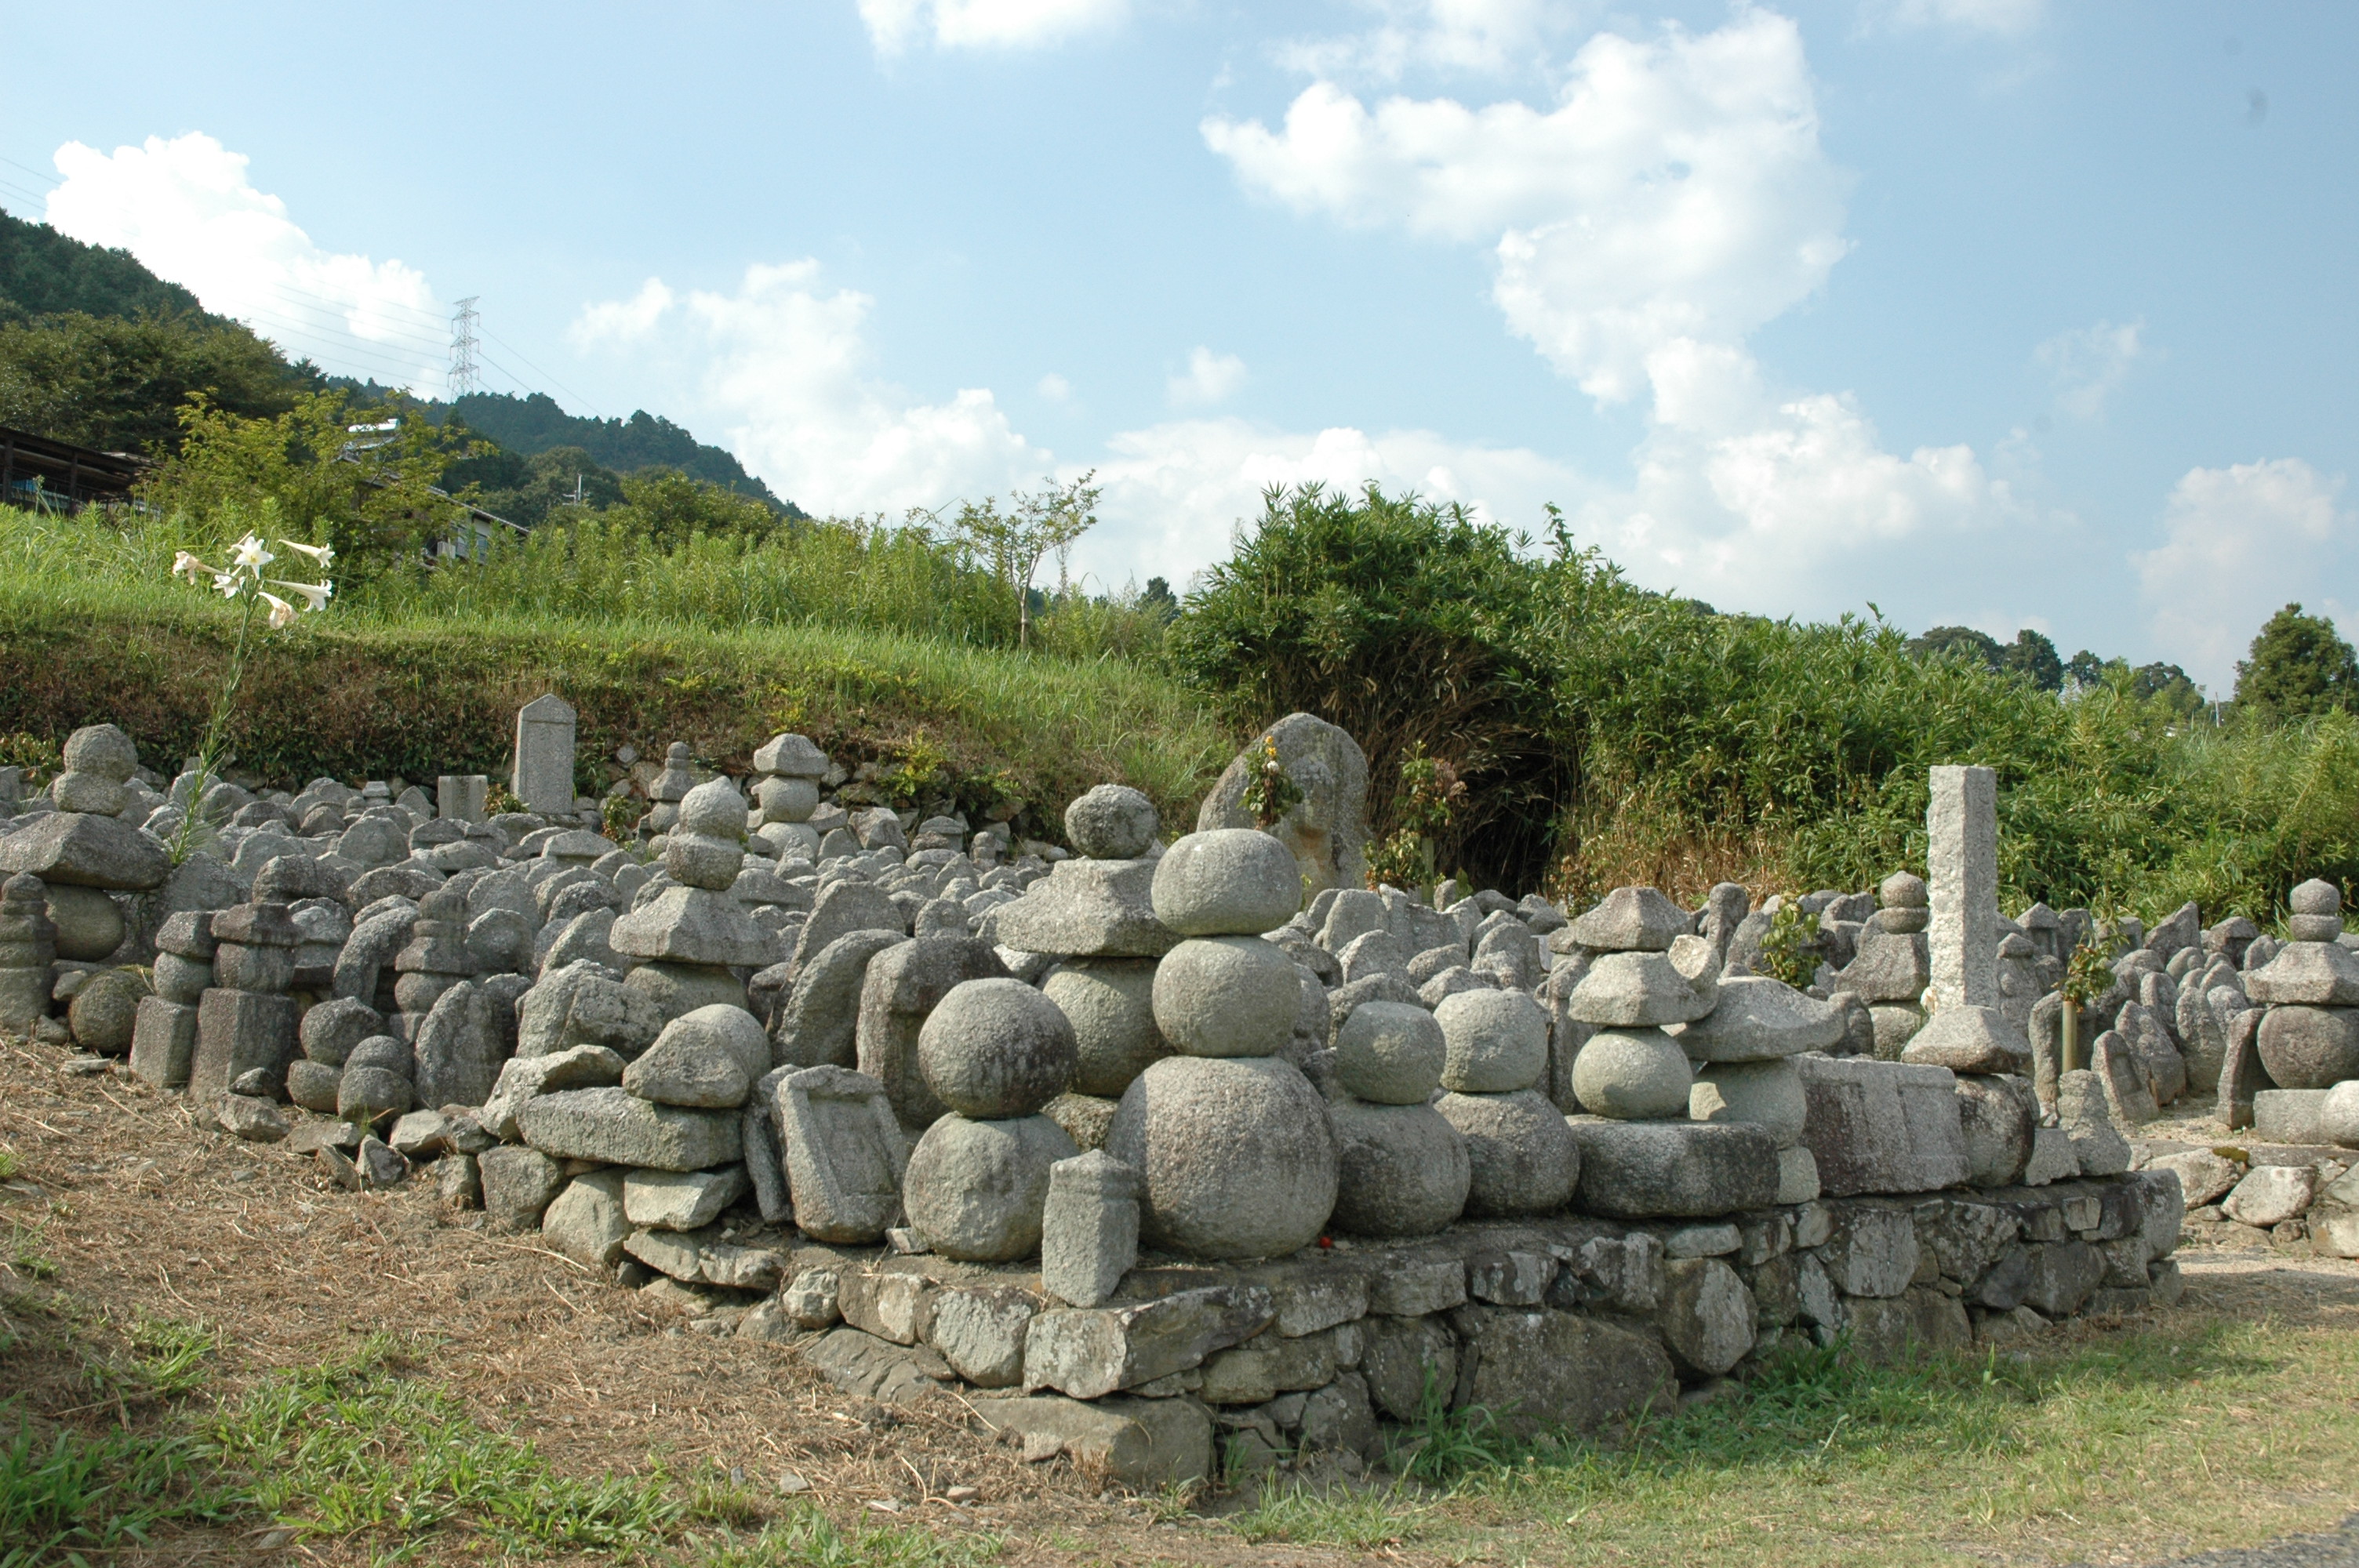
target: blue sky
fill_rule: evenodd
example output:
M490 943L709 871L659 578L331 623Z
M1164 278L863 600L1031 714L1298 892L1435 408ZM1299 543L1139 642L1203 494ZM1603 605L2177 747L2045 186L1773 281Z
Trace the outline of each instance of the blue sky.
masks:
M813 0L786 6L403 7L397 18L325 24L312 6L6 5L12 78L0 124L0 204L142 259L325 366L440 390L451 302L480 297L492 388L546 390L574 411L669 414L815 512L892 514L1098 470L1104 521L1071 561L1094 584L1188 575L1218 557L1268 482L1381 481L1537 531L1549 501L1638 580L1735 609L1819 618L1875 605L1904 625L2039 626L2063 647L2177 661L2220 693L2261 619L2291 598L2359 633L2359 518L2344 479L2356 461L2359 7L2002 0L1866 0L1623 8L1527 0L1360 0L1252 6L1205 0Z

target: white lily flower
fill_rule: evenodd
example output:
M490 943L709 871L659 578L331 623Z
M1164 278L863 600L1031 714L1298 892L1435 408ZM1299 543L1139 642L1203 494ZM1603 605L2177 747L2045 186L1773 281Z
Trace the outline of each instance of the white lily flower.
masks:
M177 552L172 568L172 574L176 577L185 577L193 581L201 575L209 574L218 575L212 568L192 554L184 550Z
M279 543L288 548L299 552L311 558L321 568L325 568L332 563L334 553L332 547L324 545L315 546L282 538Z
M243 568L258 573L260 568L277 558L275 555L267 550L263 540L259 536L249 534L237 544L233 553L233 568Z
M222 593L225 600L234 600L240 594L244 581L234 573L215 571L214 576L214 587Z
M295 619L297 612L291 603L258 588L257 592L269 607L268 624L272 630L283 629Z
M332 584L325 581L318 584L293 583L271 579L271 585L304 596L307 600L306 611L316 611L323 610L328 600L332 597Z

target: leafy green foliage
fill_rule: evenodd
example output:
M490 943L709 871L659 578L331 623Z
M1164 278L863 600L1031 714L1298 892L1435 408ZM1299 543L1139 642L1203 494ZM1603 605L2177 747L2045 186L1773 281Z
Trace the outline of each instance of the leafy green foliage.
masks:
M1949 657L1962 659L1995 673L2003 667L2004 650L1995 639L1978 630L1962 626L1935 626L1909 642L1909 651L1920 658Z
M49 226L0 212L0 321L69 313L130 318L147 316L201 318L204 324L218 327L230 324L203 312L196 297L183 287L159 279L125 249L99 247L68 237Z
M168 451L181 440L179 411L192 395L201 395L223 414L266 419L287 414L310 384L307 367L289 367L271 346L242 326L195 316L123 318L69 313L0 325L0 424L97 449L145 453Z
M1816 920L1805 913L1797 899L1789 894L1781 903L1761 942L1763 973L1799 989L1810 986L1821 956Z
M2359 656L2326 617L2305 615L2298 602L2288 604L2269 618L2251 645L2248 659L2237 663L2236 701L2268 720L2296 719L2335 710L2359 711Z
M0 1443L0 1568L26 1568L89 1552L117 1552L141 1546L159 1523L219 1517L225 1499L197 1484L205 1469L202 1445L185 1439L113 1431L90 1436L60 1427L40 1435L18 1407L13 1433Z
M2041 690L2054 692L2061 689L2065 671L2063 663L2052 641L2033 628L2019 629L2016 640L2002 651L1999 661L2000 669L2024 678Z
M593 464L621 475L653 467L668 468L759 503L775 515L802 518L800 509L777 498L723 449L699 443L690 432L669 420L637 410L626 420L570 416L548 395L537 393L522 397L506 394L473 394L447 405L448 414L505 449L529 458L561 449L577 449ZM421 406L429 418L440 419L444 406L429 401Z

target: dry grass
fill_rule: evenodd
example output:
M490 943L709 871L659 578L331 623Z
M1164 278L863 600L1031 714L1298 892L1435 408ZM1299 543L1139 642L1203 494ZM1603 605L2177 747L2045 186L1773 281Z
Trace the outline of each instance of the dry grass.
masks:
M1689 1413L1609 1450L1582 1445L1496 1454L1443 1489L1212 1496L1204 1512L1106 1492L1063 1463L1032 1467L985 1437L953 1397L893 1413L850 1400L777 1346L712 1336L534 1246L441 1212L426 1188L356 1195L329 1185L298 1157L197 1131L173 1099L114 1076L65 1077L58 1051L0 1045L0 1143L20 1165L0 1188L0 1385L39 1433L163 1435L230 1420L283 1385L286 1369L368 1361L491 1443L528 1438L551 1476L570 1487L654 1476L672 1512L637 1560L682 1563L1331 1563L1339 1561L1735 1563L2136 1563L2330 1526L2359 1503L2359 1268L2301 1256L2198 1254L2183 1306L2136 1323L2061 1329L2023 1358L1929 1365L1871 1379L1810 1371L1777 1389ZM162 1518L146 1547L106 1556L136 1563L248 1562L262 1552L333 1564L382 1561L404 1538L383 1527L282 1539L249 1504L206 1518ZM413 1535L408 1561L479 1561L495 1554L492 1537L459 1519ZM541 1561L626 1562L633 1554L559 1548ZM288 1518L321 1517L320 1499L297 1484ZM197 1479L174 1475L155 1494L185 1500ZM811 1484L799 1498L777 1487L788 1469ZM964 1508L940 1500L951 1485L979 1488ZM742 1550L766 1524L771 1545Z

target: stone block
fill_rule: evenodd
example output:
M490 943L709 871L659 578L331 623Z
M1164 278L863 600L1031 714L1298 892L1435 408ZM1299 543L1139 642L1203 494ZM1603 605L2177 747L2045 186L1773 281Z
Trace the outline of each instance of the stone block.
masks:
M136 1010L130 1054L131 1071L157 1088L179 1088L190 1083L198 1035L199 1007L172 1002L156 995L140 999Z
M1041 1240L1043 1284L1049 1292L1074 1306L1092 1307L1109 1300L1136 1260L1138 1245L1138 1173L1098 1149L1052 1165Z
M1779 1171L1775 1139L1756 1126L1737 1123L1620 1122L1580 1116L1566 1122L1580 1151L1578 1204L1585 1211L1625 1218L1712 1217L1768 1206L1775 1200Z
M1829 1204L1831 1227L1828 1240L1818 1249L1832 1283L1847 1296L1879 1297L1898 1296L1909 1286L1918 1271L1919 1252L1912 1215L1905 1208L1870 1203Z
M923 1274L903 1269L884 1268L874 1271L845 1272L838 1280L837 1307L844 1321L856 1328L896 1344L913 1345L928 1336L938 1292L933 1282Z
M799 1227L818 1239L852 1244L873 1243L901 1217L901 1182L911 1149L881 1084L868 1076L834 1065L797 1070L779 1080L774 1092L773 1117L783 1148L788 1178Z
M546 1211L566 1184L561 1162L539 1150L504 1144L476 1156L484 1206L493 1227L516 1232L541 1227Z
M574 1178L549 1205L541 1219L542 1233L550 1249L593 1269L611 1270L620 1259L633 1227L625 1215L625 1172L601 1169Z
M550 692L525 705L517 711L511 790L527 809L547 816L570 816L573 810L576 713L564 700Z
M1523 1436L1555 1428L1590 1433L1650 1408L1667 1409L1678 1391L1670 1358L1653 1338L1605 1322L1550 1309L1531 1310L1469 1305L1451 1314L1461 1343L1453 1408L1487 1410L1509 1436Z
M975 1400L973 1410L1006 1441L1020 1444L1027 1457L1067 1456L1084 1476L1144 1492L1203 1479L1213 1475L1212 1424L1202 1406L1190 1400L1120 1398L1087 1402L1050 1395Z
M299 1055L299 1003L292 997L216 988L206 991L198 1006L197 1037L190 1061L189 1084L191 1098L202 1106L227 1093L230 1085L249 1071L258 1070L282 1085L287 1065Z
M743 1150L740 1119L734 1111L712 1111L653 1104L615 1087L580 1089L539 1096L527 1101L516 1118L526 1142L553 1156L673 1171L693 1171L740 1161Z
M1665 1265L1666 1285L1655 1321L1676 1360L1692 1373L1711 1378L1727 1372L1754 1348L1757 1303L1735 1270L1718 1258L1688 1258L1671 1260Z
M1806 1056L1797 1059L1810 1104L1803 1142L1813 1152L1822 1190L1831 1196L1930 1191L1963 1183L1969 1168L1952 1074L1945 1068L1856 1059Z
M1034 1319L1027 1340L1024 1382L1027 1389L1054 1388L1075 1398L1093 1399L1201 1365L1206 1357L1256 1334L1276 1317L1269 1292L1255 1286L1227 1285L1185 1291L1134 1304L1048 1312Z

